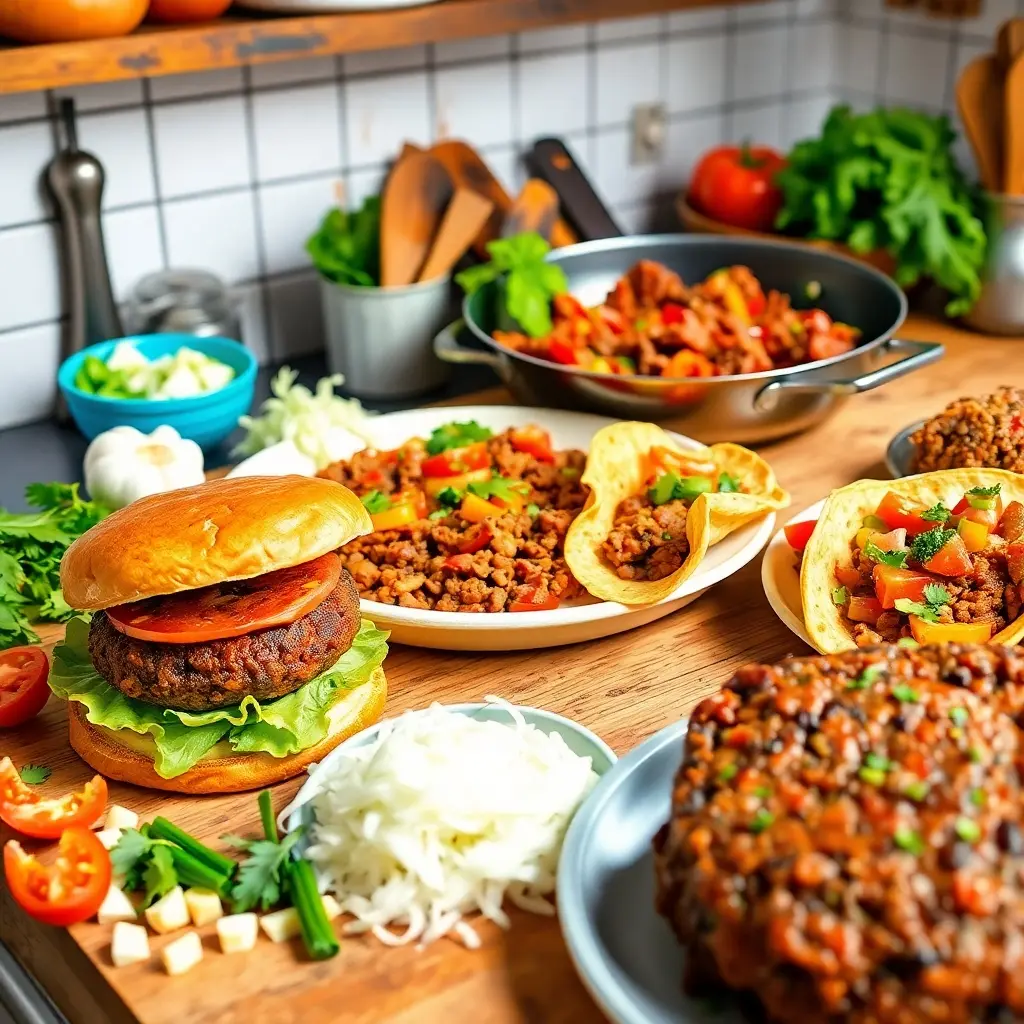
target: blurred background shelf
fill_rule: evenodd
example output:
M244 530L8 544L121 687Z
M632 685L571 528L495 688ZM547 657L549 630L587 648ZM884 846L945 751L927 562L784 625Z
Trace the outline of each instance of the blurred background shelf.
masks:
M237 13L211 23L174 27L145 25L129 36L88 41L30 46L0 43L0 94L58 88L148 76L158 76L301 58L364 51L522 31L584 21L645 15L721 4L722 0L446 0L426 6L367 12L290 17ZM736 3L755 3L761 0L732 0Z

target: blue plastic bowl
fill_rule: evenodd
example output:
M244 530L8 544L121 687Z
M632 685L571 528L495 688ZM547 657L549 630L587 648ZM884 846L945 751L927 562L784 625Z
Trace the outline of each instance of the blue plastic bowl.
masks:
M65 360L58 370L58 383L72 417L81 432L91 440L101 433L116 426L127 425L147 433L164 424L172 426L182 437L191 439L205 449L212 448L226 438L237 426L239 417L247 413L252 405L258 365L255 356L239 342L219 337L198 337L182 334L152 334L105 341L91 346ZM85 359L91 355L106 361L120 341L129 341L149 360L172 354L187 346L234 368L235 378L224 388L197 396L159 400L110 398L86 393L74 385L75 378Z

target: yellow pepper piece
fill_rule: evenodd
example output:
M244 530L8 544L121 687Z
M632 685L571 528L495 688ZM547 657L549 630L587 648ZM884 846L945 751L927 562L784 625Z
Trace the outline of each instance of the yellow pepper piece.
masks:
M481 522L488 518L496 518L504 514L504 510L492 503L472 493L468 493L464 497L460 507L460 514L463 519L470 522Z
M923 644L936 643L986 643L992 635L992 624L987 622L965 623L939 623L926 621L915 615L910 615L909 620L914 639Z
M370 515L374 532L381 532L395 529L416 522L419 517L413 505L408 503L399 503L380 513Z
M877 531L870 527L863 527L856 532L855 543L859 549L863 549L876 536Z
M984 524L961 518L957 530L968 551L973 552L983 550L988 545L989 535L988 527Z

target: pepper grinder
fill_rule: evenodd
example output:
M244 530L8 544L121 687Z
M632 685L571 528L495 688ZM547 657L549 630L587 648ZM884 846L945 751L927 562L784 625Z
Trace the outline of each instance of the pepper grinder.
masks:
M62 360L94 343L123 336L123 330L110 279L102 230L101 211L105 174L101 163L95 156L79 149L76 130L74 100L66 98L60 100L58 121L63 130L63 147L47 167L46 179L58 205L63 241L64 296L68 319L62 340ZM62 396L58 395L56 417L61 424L68 422L68 413Z

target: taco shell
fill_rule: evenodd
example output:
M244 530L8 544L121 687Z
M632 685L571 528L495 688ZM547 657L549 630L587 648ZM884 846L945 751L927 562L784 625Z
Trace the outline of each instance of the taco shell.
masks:
M774 510L789 505L789 495L778 485L771 467L754 453L736 444L724 443L707 448L681 449L667 433L656 425L640 422L620 422L601 429L592 441L582 482L591 489L584 509L569 528L564 545L566 562L573 574L592 596L629 605L653 604L671 595L696 569L710 547L730 533ZM686 524L689 553L683 565L672 574L658 581L622 580L602 555L601 546L611 532L617 508L623 500L644 490L648 471L648 454L655 446L673 449L686 458L713 460L719 470L741 479L749 493L702 493L689 507Z
M943 470L887 481L862 480L833 491L827 499L802 559L800 586L805 627L816 649L827 655L855 648L856 644L839 607L833 603L832 592L836 585L835 565L852 566L851 548L864 517L874 513L885 494L891 491L917 505L930 507L940 502L951 507L971 488L1001 485L1000 496L1004 503L1015 500L1024 502L1024 475L997 469L972 468ZM991 638L990 642L1014 645L1024 637L1024 619L1023 615Z

